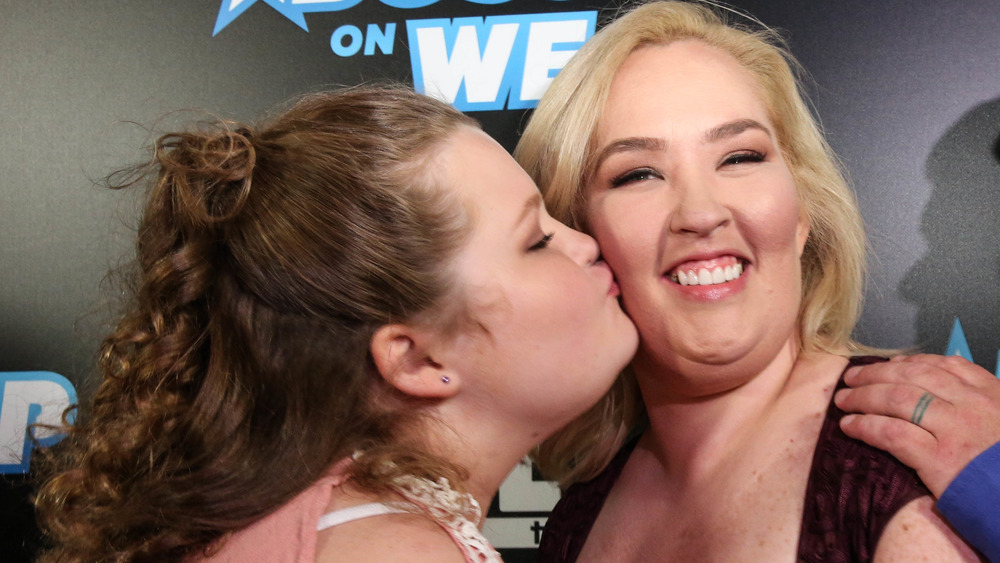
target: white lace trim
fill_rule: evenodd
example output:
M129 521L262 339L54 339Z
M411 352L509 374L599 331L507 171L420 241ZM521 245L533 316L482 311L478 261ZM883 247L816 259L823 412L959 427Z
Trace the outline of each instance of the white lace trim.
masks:
M405 498L425 511L444 528L463 551L467 559L480 563L503 563L499 554L477 528L482 514L479 504L471 495L456 492L450 486L448 480L442 477L435 482L422 478L405 475L394 480L394 489Z

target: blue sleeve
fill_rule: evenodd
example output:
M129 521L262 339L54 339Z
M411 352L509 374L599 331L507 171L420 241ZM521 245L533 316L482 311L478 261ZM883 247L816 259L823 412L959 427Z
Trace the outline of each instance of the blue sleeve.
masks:
M947 520L969 544L976 548L993 563L1000 563L1000 441L970 462L955 478L938 500L937 507Z

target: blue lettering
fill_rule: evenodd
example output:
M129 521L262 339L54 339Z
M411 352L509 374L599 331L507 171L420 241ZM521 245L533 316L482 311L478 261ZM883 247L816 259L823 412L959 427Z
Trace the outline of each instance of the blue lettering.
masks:
M954 355L960 356L970 361L974 360L960 321L957 316L954 321L952 330L946 350L945 355L949 356ZM1000 378L1000 350L998 350L997 362L995 370L995 374Z
M76 402L77 398L73 385L63 376L50 372L0 372L0 473L27 473L30 466L30 458L33 442L26 431L31 424L58 425L65 409ZM64 436L44 429L36 429L33 435L39 445L48 446L57 442Z
M363 0L342 0L326 1L304 0L261 0L304 30L309 31L305 19L305 13L312 13L340 11L351 8L359 4ZM245 12L249 7L258 2L258 0L222 0L216 23L213 32L213 37Z
M587 39L593 35L596 23L596 11L562 13L511 15L477 18L435 19L406 21L415 90L449 101L463 111L497 110L505 108L520 109L534 107L554 76Z
M435 3L439 0L381 0L382 3L388 6L401 9L412 9L425 7ZM504 2L509 0L500 0Z
M369 24L367 28L364 50L364 55L369 56L374 54L376 45L382 54L389 55L393 54L393 49L395 37L396 23L387 23L384 33L376 24Z
M261 0L304 30L309 31L305 19L305 14L310 13L332 12L345 10L360 4L361 0ZM213 32L213 36L217 34L241 15L251 6L255 4L260 0L222 0ZM382 4L399 9L411 9L422 8L437 3L439 0L380 0ZM506 3L510 0L466 0L473 3L484 5L494 5Z
M347 57L355 55L361 48L363 39L361 30L355 26L351 25L344 25L335 30L331 37L330 44L334 53L342 57ZM343 44L343 40L347 36L351 41L346 45Z
M969 346L960 321L957 316L954 321L952 330L945 355L958 355L970 361L973 361L971 350Z

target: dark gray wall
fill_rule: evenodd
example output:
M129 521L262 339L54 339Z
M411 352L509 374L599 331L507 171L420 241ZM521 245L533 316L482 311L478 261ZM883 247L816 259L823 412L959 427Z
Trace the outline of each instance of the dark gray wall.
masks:
M226 117L247 118L301 91L382 78L412 79L404 21L428 18L591 10L614 2L514 0L490 7L463 0L442 0L426 8L403 10L370 0L343 11L306 15L310 31L304 31L261 0L213 38L212 32L221 0L90 0L86 2L0 0L0 251L0 371L54 370L79 384L92 368L94 351L111 315L111 284L101 284L108 269L129 257L136 202L93 184L113 169L141 159L148 125L163 129L190 116L164 115L177 108L201 108ZM989 0L884 2L862 0L764 1L735 1L768 24L785 30L791 48L811 74L810 97L857 190L872 240L871 283L858 337L870 344L889 347L924 346L928 351L944 353L956 315L961 318L975 361L994 371L1000 346L1000 227L995 217L1000 202L1000 3ZM398 23L394 54L340 58L330 50L330 35L341 24ZM495 136L512 149L524 110L475 113ZM0 516L18 523L26 518L12 508Z
M944 353L955 315L960 317L976 362L994 371L1000 342L1000 294L995 281L1000 273L1000 228L991 216L1000 208L1000 173L996 145L1000 131L1000 4L990 1L945 2L924 0L911 2L740 2L766 23L788 30L791 48L814 79L813 100L835 150L842 157L857 190L868 227L873 252L871 285L858 335L866 342L889 347L921 346L932 352Z

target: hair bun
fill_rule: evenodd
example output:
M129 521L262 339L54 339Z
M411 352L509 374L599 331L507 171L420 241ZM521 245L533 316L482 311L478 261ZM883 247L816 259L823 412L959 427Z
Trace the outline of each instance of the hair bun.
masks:
M205 227L229 221L238 215L249 194L253 172L257 157L254 132L249 126L228 122L217 122L204 131L165 134L155 145L155 158L161 169L158 187L170 190L177 219L195 227Z

